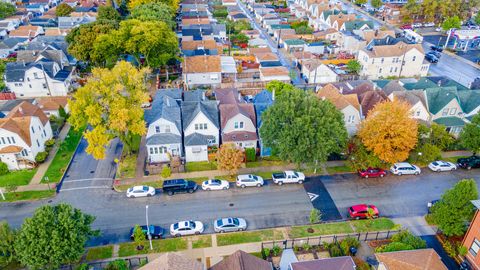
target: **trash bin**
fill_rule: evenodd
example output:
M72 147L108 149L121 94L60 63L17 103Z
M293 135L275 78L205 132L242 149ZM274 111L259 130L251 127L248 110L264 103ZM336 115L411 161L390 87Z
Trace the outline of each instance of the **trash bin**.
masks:
M351 248L349 250L351 255L354 256L355 256L357 252L357 248L353 247L349 247Z

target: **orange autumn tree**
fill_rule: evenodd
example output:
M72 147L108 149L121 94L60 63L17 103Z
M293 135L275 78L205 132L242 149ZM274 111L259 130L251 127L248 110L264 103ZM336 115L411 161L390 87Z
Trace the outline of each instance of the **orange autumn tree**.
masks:
M409 156L409 152L414 148L417 142L417 134L418 124L414 119L410 118L411 113L409 111L410 107L406 102L400 101L386 101L376 105L368 114L366 120L361 123L358 134L366 148L383 161L389 163L393 163L406 160Z
M242 164L244 159L244 153L242 149L238 148L235 144L231 143L223 143L220 147L217 153L217 166L219 170L223 170L227 171L232 175L236 174L238 170Z

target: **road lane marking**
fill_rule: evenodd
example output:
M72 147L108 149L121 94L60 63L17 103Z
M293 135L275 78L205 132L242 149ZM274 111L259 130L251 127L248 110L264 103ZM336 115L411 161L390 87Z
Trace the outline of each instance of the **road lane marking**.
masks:
M85 179L69 180L65 180L64 183L70 182L74 182L91 181L98 181L113 180L112 178L87 178L89 179Z
M60 191L72 191L76 190L91 189L111 189L111 187L109 186L90 186L88 187L82 187L74 188L60 189Z
M307 194L312 202L320 196L318 195L313 193L307 192Z

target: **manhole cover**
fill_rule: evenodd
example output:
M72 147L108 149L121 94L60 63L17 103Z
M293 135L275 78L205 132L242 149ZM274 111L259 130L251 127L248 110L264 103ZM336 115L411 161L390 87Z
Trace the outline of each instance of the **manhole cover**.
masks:
M234 206L234 203L229 203L229 206L232 207Z

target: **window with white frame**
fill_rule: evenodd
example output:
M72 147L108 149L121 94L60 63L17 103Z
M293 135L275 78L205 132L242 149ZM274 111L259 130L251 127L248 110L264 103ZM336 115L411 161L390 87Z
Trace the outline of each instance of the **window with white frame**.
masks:
M447 116L449 111L449 108L445 108L444 110L443 108L442 115L443 116Z
M199 146L195 146L193 147L192 148L192 153L200 153L202 150L203 149Z
M171 130L170 125L165 125L164 128L164 132L167 133L171 133Z
M160 133L160 126L155 126L155 131L156 133Z
M162 154L166 154L167 152L167 147L163 146L161 147L159 147L159 153Z
M234 122L234 128L237 129L243 129L244 125L244 122L242 121L238 122Z
M451 108L450 111L450 115L455 115L457 111L457 108Z
M470 253L475 257L478 253L480 249L480 241L479 241L475 238L469 250Z

